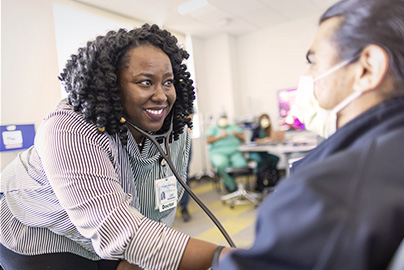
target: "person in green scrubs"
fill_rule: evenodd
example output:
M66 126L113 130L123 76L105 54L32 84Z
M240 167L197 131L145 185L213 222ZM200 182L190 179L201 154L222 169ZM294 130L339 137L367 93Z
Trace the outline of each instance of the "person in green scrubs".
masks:
M206 139L209 144L209 154L211 163L217 170L222 179L222 182L228 192L233 192L237 190L237 185L233 177L226 173L226 168L239 168L247 166L247 162L242 152L237 149L245 140L242 129L235 125L229 124L226 114L222 114L217 122L217 124L208 129L206 133Z

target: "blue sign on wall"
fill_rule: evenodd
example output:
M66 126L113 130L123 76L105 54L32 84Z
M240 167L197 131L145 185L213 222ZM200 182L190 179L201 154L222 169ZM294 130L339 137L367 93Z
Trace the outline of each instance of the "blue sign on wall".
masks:
M27 125L4 125L0 126L0 134L1 132L0 141L0 152L7 151L12 151L30 148L34 143L35 132L35 128L34 124L29 124Z

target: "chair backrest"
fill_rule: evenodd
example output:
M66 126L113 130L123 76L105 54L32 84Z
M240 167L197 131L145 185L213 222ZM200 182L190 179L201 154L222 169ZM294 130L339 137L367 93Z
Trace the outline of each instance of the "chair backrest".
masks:
M404 239L403 239L395 254L394 255L392 260L386 270L403 270L404 268Z

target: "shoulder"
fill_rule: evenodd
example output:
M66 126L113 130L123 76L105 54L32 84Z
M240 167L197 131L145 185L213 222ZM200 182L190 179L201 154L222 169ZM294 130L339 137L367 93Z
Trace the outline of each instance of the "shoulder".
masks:
M404 128L402 128L376 137L360 139L352 145L346 149L317 158L315 149L310 153L310 157L304 158L292 175L286 182L290 181L292 185L299 183L312 190L316 190L320 192L329 192L331 197L335 196L338 190L352 189L357 188L359 192L369 191L371 189L378 189L383 190L390 181L395 181L398 177L404 156L404 144L401 143L404 136ZM332 148L333 144L325 142L325 147ZM345 196L342 192L340 196ZM385 180L380 181L381 177ZM377 193L377 190L372 191Z
M178 149L185 149L189 148L188 146L191 142L191 133L189 133L188 129L184 129L184 131L181 135L180 133L178 140L173 142L172 145L173 148Z
M242 131L242 128L237 125L231 125L228 127L232 130L240 132Z
M209 136L214 135L217 131L218 127L215 125L210 127L209 127L206 132L206 135Z
M68 104L66 99L60 102L55 109L46 116L39 127L37 133L37 138L42 136L47 140L53 138L70 140L68 139L77 139L85 137L93 141L98 141L98 143L104 144L108 142L110 136L106 132L102 133L99 133L96 126L92 123L88 123L80 113L74 111L71 105Z
M260 126L257 126L253 128L253 132L255 133L259 133L260 131Z

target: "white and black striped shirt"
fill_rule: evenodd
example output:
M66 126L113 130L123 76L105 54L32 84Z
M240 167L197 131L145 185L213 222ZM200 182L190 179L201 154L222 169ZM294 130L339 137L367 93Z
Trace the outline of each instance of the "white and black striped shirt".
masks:
M101 259L124 259L149 269L177 269L189 237L168 227L172 225L175 214L175 208L161 212L156 208L154 181L172 175L168 165L162 165L159 152L150 140L146 140L141 153L129 132L128 147L123 147L118 137L98 133L95 126L86 122L80 114L74 112L66 101L62 101L54 112L46 117L38 130L33 147L22 153L2 171L0 190L4 195L0 202L0 242L9 249L21 254L31 255L61 252L70 252L94 260ZM186 132L171 144L172 159L181 176L185 179L190 142L190 136ZM178 185L178 198L182 195L183 189Z

